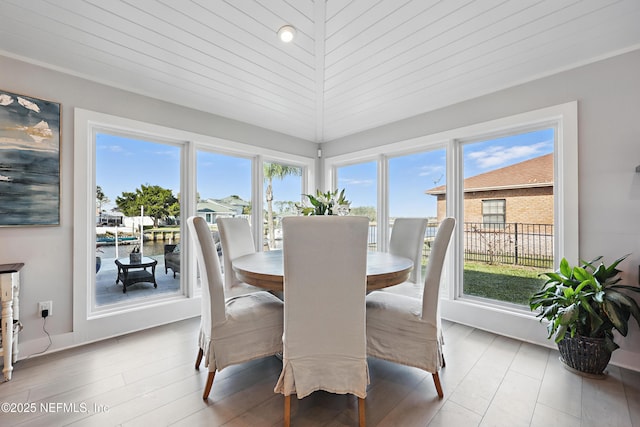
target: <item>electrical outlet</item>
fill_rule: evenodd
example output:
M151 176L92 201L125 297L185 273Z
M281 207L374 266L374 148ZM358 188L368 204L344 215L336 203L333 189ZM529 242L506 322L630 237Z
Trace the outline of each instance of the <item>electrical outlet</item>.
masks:
M52 315L52 301L46 301L42 302L38 302L38 312L41 317L45 317L42 314L44 310L48 311L47 317L48 317Z

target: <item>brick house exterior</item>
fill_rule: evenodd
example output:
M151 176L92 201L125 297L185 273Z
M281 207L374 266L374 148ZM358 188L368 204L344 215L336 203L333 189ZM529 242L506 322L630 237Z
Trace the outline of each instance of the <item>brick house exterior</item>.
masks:
M553 187L554 183L553 154L549 154L464 179L464 222L483 223L483 203L487 201L496 201L504 206L504 223L553 224ZM437 196L437 221L440 222L445 215L445 185L426 190L426 194Z

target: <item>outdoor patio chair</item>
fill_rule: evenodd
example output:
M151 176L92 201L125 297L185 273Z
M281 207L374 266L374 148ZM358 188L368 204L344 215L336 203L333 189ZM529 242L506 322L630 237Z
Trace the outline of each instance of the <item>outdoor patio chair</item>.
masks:
M164 244L164 256L165 274L167 274L170 268L173 272L173 277L176 278L176 273L180 273L180 248L179 244Z

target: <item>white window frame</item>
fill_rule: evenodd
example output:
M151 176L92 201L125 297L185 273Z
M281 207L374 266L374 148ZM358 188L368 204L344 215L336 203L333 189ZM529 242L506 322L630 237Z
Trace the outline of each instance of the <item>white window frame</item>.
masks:
M252 159L252 202L255 212L262 212L262 159L266 158L302 167L305 172L303 183L307 192L315 185L315 159L281 152L251 145L82 109L76 108L74 113L74 186L73 313L73 331L61 345L75 345L102 339L152 327L200 315L200 294L198 286L193 285L197 282L194 249L186 231L186 218L196 213L196 150L202 149L223 154L235 155ZM185 287L182 294L138 304L133 304L124 308L92 310L92 291L95 287L94 236L90 233L95 227L95 135L97 131L118 134L133 135L155 141L167 141L184 146L181 162L181 216L184 266L181 270L182 282ZM256 247L261 248L262 223L259 219L260 215L252 215Z
M557 264L559 258L578 260L578 176L577 151L578 144L577 101L515 115L390 144L362 151L325 158L324 171L328 188L334 188L336 181L336 167L378 159L378 219L380 224L388 220L388 197L386 185L388 181L387 158L446 147L447 151L447 182L446 207L447 215L464 219L462 155L462 145L465 141L516 133L544 127L552 127L556 130L554 152L554 252ZM443 318L500 334L547 346L551 346L540 331L541 325L533 313L523 309L499 304L493 304L461 297L463 262L463 234L456 231L449 249L442 286L440 310ZM386 227L378 227L378 242L387 242ZM378 250L387 250L385 245Z
M284 156L272 154L258 155L256 164L258 176L258 181L261 185L259 197L260 197L260 213L264 208L264 193L263 189L264 185L264 163L277 163L289 166L302 167L302 191L299 202L303 202L302 194L310 194L315 193L315 168L309 167L309 160L315 165L315 159L307 159L303 162L299 159L295 161L291 155ZM264 247L262 237L264 234L264 223L256 215L252 215L252 220L255 216L253 227L259 227L260 234L256 238L260 237L260 241L256 240L255 245L258 251L263 251Z
M386 163L384 154L377 154L371 155L366 152L359 152L364 155L360 157L357 152L349 155L329 158L325 162L325 187L323 191L332 191L338 189L338 168L357 164L374 162L376 163L377 193L376 197L377 201L376 212L377 210L377 217L376 222L379 224L388 223L388 218L385 209L381 208L387 204L382 199L387 193L385 189L386 183L381 182L380 176L383 176ZM388 248L388 232L387 227L381 227L377 226L376 235L377 240L376 245L378 251L386 251ZM344 196L349 200L349 194Z

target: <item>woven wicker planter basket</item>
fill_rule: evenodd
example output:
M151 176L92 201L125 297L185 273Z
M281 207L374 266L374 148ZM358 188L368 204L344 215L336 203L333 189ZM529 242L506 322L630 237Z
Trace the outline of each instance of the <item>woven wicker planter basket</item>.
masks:
M603 338L594 338L575 335L572 339L569 335L558 343L558 347L561 357L561 361L569 367L585 373L599 375L603 373L609 362L611 357L611 352L606 349Z

